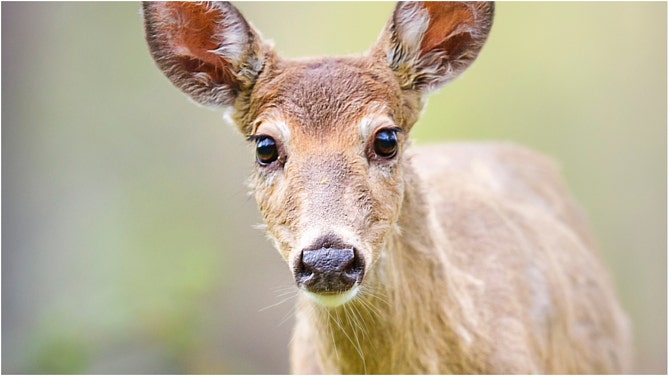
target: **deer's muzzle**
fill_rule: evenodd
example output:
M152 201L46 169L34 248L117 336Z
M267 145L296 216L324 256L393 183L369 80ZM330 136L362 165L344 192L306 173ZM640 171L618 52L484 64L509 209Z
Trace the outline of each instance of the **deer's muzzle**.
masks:
M302 251L300 257L297 258L295 268L295 277L297 285L311 293L327 295L345 292L361 282L364 274L364 260L353 247L343 245L340 241L333 242L327 238L316 243L316 246Z

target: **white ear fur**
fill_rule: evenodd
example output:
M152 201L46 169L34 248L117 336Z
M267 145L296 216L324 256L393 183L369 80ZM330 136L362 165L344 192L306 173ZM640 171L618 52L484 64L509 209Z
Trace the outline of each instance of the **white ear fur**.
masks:
M428 10L416 2L411 2L406 4L402 12L397 12L395 20L395 24L396 30L400 30L397 34L397 40L402 47L413 56L418 56L421 42L426 31L429 26L430 16Z
M249 26L240 14L235 12L226 12L226 9L219 3L211 3L211 7L220 11L223 15L220 21L218 31L214 38L221 40L226 40L216 49L210 51L233 63L233 65L238 65L244 57L250 43L249 36Z

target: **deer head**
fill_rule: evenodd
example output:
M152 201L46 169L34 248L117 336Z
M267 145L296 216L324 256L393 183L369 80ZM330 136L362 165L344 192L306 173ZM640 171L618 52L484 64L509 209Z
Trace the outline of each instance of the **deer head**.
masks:
M255 147L254 194L271 238L292 271L297 285L313 299L326 306L337 306L353 298L373 275L373 269L390 236L401 232L397 225L402 212L407 173L410 168L405 152L409 133L423 106L423 97L456 77L474 61L486 39L492 23L494 7L492 3L464 2L399 3L375 45L361 56L296 60L282 59L230 3L147 3L143 5L147 40L152 56L168 78L195 101L206 106L233 108L237 128Z

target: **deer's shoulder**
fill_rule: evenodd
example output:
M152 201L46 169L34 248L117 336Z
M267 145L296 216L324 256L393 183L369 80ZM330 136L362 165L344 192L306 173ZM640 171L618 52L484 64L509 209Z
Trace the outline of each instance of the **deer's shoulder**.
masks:
M572 228L579 239L593 247L594 243L586 216L571 194L562 176L560 166L550 157L525 147L509 142L453 142L417 147L411 153L410 162L419 177L429 203L434 209L443 227L460 227L468 224L467 231L489 232L491 227L549 222L565 228Z

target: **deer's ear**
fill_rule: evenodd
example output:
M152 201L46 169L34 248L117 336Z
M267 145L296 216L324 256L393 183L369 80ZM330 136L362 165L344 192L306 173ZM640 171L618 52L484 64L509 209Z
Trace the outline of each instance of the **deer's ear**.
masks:
M262 67L262 44L259 36L247 22L236 8L225 2L202 3L198 2L143 2L143 9L146 37L151 54L159 67L173 83L198 103L208 106L221 106L233 104L238 95L252 86Z
M493 21L494 7L493 2L399 2L396 7L390 20L381 38L381 42L389 64L399 78L402 88L424 91L431 91L439 88L462 73L476 58L488 36Z

